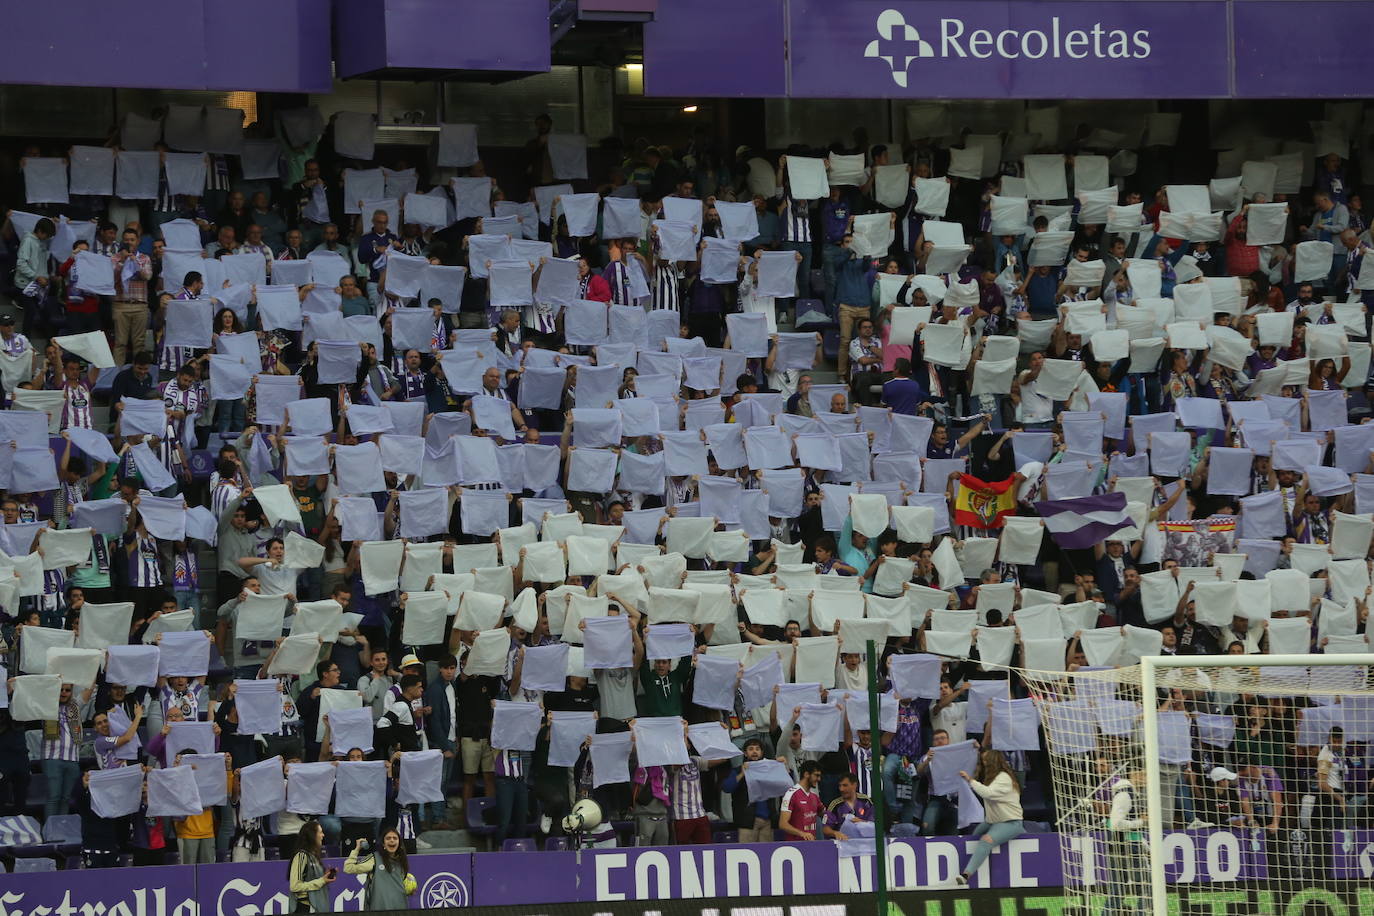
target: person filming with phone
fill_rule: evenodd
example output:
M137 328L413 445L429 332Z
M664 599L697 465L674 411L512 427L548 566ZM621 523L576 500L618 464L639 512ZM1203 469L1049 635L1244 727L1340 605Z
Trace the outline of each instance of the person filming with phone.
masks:
M402 910L410 908L408 898L416 891L417 881L409 872L407 856L399 831L395 828L389 828L382 832L379 849L370 851L368 840L360 840L349 856L344 867L345 873L367 875L364 897L364 910Z

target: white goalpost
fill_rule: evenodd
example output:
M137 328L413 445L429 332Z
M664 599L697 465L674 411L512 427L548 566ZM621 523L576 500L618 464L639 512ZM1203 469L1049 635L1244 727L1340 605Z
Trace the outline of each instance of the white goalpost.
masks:
M1197 895L1231 894L1236 905L1227 912L1307 912L1310 904L1332 914L1344 911L1342 900L1366 899L1374 866L1374 688L1370 680L1374 653L1331 650L1365 645L1364 637L1325 636L1326 655L1142 656L1138 665L1057 672L1021 670L1040 718L1053 795L1053 829L1060 837L1066 912L1096 916L1174 916L1208 906Z
M1147 791L1146 827L1148 836L1149 905L1152 916L1169 916L1170 908L1164 851L1165 827L1158 703L1151 701L1160 687L1202 687L1198 678L1189 684L1187 673L1209 671L1250 673L1254 676L1231 678L1227 689L1254 690L1256 696L1347 697L1370 697L1369 666L1374 659L1369 653L1312 655L1281 655L1145 656L1141 657L1142 730ZM1182 673L1184 677L1160 677L1160 673ZM1361 706L1361 712L1368 714L1368 706ZM1323 669L1322 676L1312 669ZM1328 677L1324 669L1332 669Z

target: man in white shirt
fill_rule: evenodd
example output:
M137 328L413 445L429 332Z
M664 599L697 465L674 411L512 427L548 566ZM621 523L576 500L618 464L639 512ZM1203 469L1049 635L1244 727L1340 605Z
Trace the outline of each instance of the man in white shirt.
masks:
M1328 741L1318 753L1316 780L1319 792L1315 823L1318 827L1316 845L1319 849L1330 850L1333 839L1339 839L1344 850L1348 851L1352 848L1353 842L1348 826L1350 821L1350 804L1347 798L1345 782L1349 766L1344 750L1344 729L1340 726L1333 726L1330 731ZM1339 836L1333 838L1332 831L1339 831Z
M947 732L949 743L956 744L966 740L967 703L959 698L968 690L967 684L956 689L948 678L941 678L940 697L931 711L930 716L932 727Z
M1016 412L1017 419L1027 428L1037 428L1051 424L1053 420L1053 400L1040 393L1037 388L1037 380L1045 361L1045 353L1037 351L1031 355L1028 368L1017 376L1019 395Z
M1131 779L1119 778L1112 784L1112 799L1108 816L1108 870L1109 882L1108 899L1103 912L1104 916L1119 916L1128 912L1126 901L1144 892L1148 878L1144 871L1145 859L1141 829L1145 824L1144 816L1136 816L1135 787ZM1137 781L1143 781L1144 774L1138 771L1130 775Z

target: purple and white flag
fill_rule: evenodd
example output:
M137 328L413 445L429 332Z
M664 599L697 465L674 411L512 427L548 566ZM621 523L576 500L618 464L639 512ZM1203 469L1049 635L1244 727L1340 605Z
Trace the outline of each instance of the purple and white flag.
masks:
M1113 533L1132 523L1126 511L1126 497L1124 493L1117 492L1103 495L1057 500L1045 500L1037 503L1036 507L1052 537L1064 549L1086 549L1100 542Z

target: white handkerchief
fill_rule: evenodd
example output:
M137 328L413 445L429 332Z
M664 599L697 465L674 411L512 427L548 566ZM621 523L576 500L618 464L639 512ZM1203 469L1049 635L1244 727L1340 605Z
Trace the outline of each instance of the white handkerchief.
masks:
M289 485L281 484L254 488L253 494L270 522L274 525L283 521L301 524L299 507Z
M554 178L559 180L580 179L587 179L587 145L586 136L579 134L567 134L551 133L546 135L547 149Z
M399 541L369 541L361 544L359 548L362 576L366 595L374 595L394 591L397 587L401 562L403 557L403 544Z
M287 765L286 810L295 814L314 815L328 812L331 798L335 790L336 769L332 762L319 762L305 763L295 762Z
M160 651L159 674L164 677L184 676L189 677L199 677L208 673L210 641L204 631L162 632L159 644Z
M282 699L276 682L271 680L236 680L235 708L238 714L240 734L275 734L281 729Z
M918 213L938 219L945 217L949 202L950 184L946 178L924 178L918 177L912 180L912 186L917 194L915 208ZM903 181L902 190L903 203L905 201L906 183ZM903 179L906 173L902 171Z
M286 809L286 779L283 769L283 762L280 755L242 768L239 773L240 815L245 818L265 816Z
M146 812L148 817L183 817L199 815L204 811L192 768L178 766L148 771L147 776L147 799Z
M810 751L833 752L839 748L843 718L843 712L836 706L806 703L802 704L797 722L802 731L802 749Z
M638 761L641 767L683 765L689 762L685 741L684 727L680 718L670 717L640 717L634 720L632 729Z
M335 771L335 814L340 817L381 818L385 812L388 780L385 761L340 761ZM359 732L359 740L366 741L365 745L353 741L349 747L357 747L366 753L371 744L370 733L365 735ZM335 740L334 747L344 746L342 742Z
M859 257L884 257L891 246L894 236L894 225L892 216L886 212L876 214L864 214L855 216L852 227L853 237L851 248Z
M1279 244L1283 242L1288 215L1288 205L1284 203L1275 203L1259 204L1251 203L1247 212L1246 225L1246 244L1254 246Z
M436 163L440 166L465 168L472 165L478 160L477 126L473 124L454 124L440 123L437 145Z
M1027 197L1036 200L1064 200L1068 195L1064 156L1058 154L1024 156L1023 161L1027 186Z
M370 161L375 150L376 132L376 115L358 111L338 111L334 116L334 151L343 157L351 159L360 159L364 162Z
M829 185L826 173L825 160L811 157L788 156L786 162L786 176L791 196L795 200L816 200L829 196Z
M92 551L91 528L77 528L62 530L43 528L39 535L39 545L42 550L42 563L45 570L59 569L64 567L85 565Z
M99 817L112 819L127 816L136 812L142 805L142 792L144 777L143 768L136 766L124 766L103 770L90 771L89 781L92 809Z
M92 687L97 677L105 654L98 649L50 648L47 654L47 673L59 676L64 684L71 684L76 692Z
M510 634L505 628L479 632L463 659L462 672L469 676L485 675L507 677L507 655L510 645Z
M494 749L503 750L534 751L542 721L542 708L536 703L515 702L496 700L494 704L491 737L491 744Z

